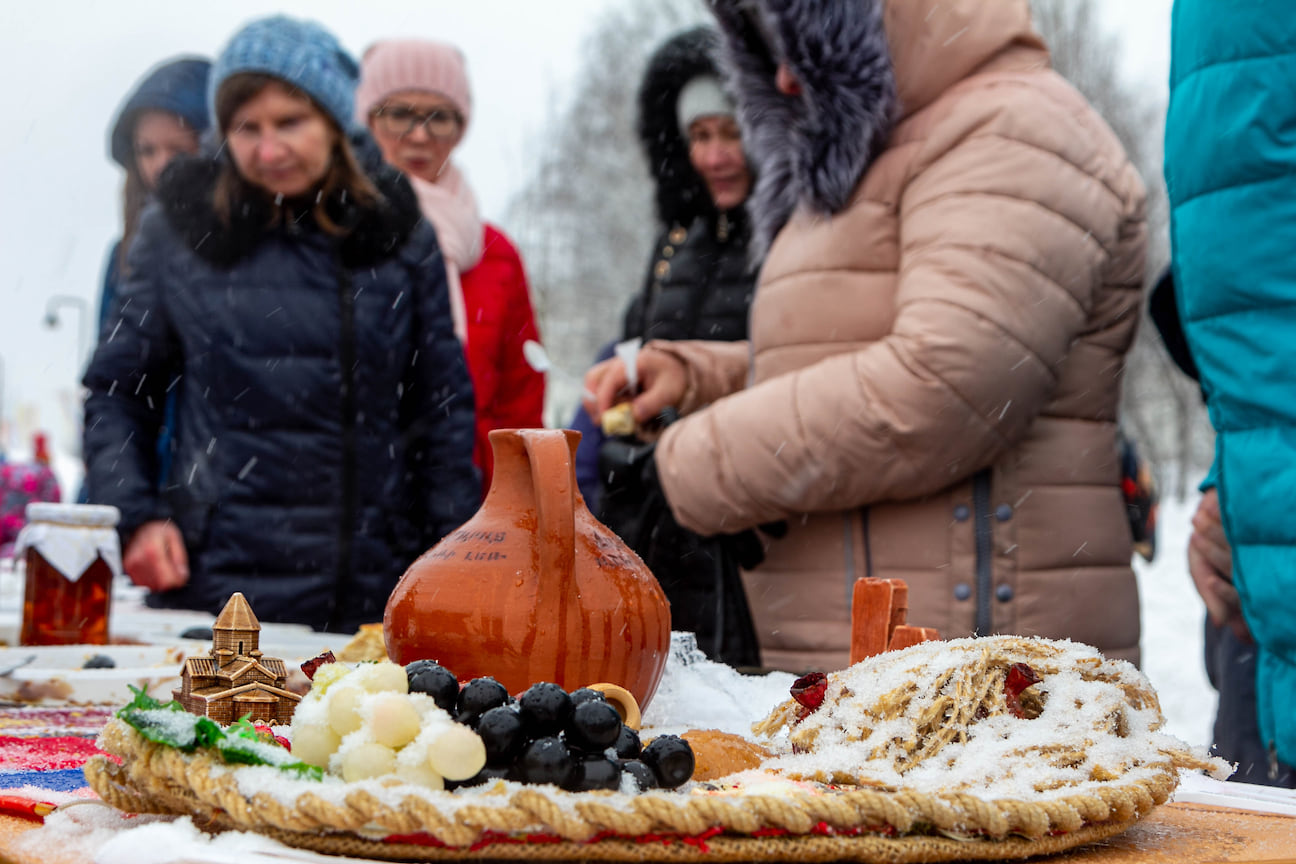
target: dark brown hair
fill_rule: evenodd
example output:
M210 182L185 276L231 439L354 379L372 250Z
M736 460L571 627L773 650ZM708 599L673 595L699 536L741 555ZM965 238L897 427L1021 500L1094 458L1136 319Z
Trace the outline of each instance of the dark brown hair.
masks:
M123 212L123 234L117 250L117 267L120 275L124 277L128 273L127 260L129 251L138 228L142 212L149 198L149 191L139 171L137 163L133 156L126 171L122 196Z
M310 96L279 77L257 73L238 73L227 78L220 86L215 101L215 118L222 136L227 135L234 114L241 106L271 85L277 85L306 99L325 118L334 134L334 142L328 168L315 197L312 216L322 230L335 236L345 235L350 229L337 223L328 211L328 204L335 199L349 201L359 206L372 207L382 199L381 194L360 166L343 131L329 113L321 108ZM266 191L256 187L240 174L232 158L225 158L213 194L213 206L220 219L228 226L235 202L251 194L267 195ZM283 206L273 206L269 225L277 224L285 215Z

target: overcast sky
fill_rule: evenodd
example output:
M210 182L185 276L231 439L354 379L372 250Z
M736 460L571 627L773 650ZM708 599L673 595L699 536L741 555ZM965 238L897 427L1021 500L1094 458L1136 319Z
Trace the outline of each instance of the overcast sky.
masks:
M536 140L563 106L578 67L582 41L601 11L618 3L652 0L315 0L184 2L180 0L7 0L0 4L0 161L0 360L3 366L0 412L14 427L2 444L16 453L27 450L33 424L49 429L58 450L74 450L77 383L80 369L79 329L90 341L106 250L119 232L120 169L106 156L106 130L127 90L158 60L181 53L214 55L237 26L252 18L277 12L312 18L330 28L357 57L376 38L414 34L454 42L466 53L475 102L473 125L457 154L488 218L500 219L512 193L526 180ZM1101 0L1110 27L1123 38L1126 72L1146 86L1165 90L1170 0ZM56 296L62 324L55 329L43 325L47 304Z

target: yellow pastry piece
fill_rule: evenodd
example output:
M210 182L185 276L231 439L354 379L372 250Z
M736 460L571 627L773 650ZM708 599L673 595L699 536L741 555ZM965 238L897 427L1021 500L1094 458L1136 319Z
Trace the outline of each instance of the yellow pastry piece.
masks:
M600 418L600 424L605 435L612 437L630 436L635 433L636 427L630 402L624 402L616 405L603 412Z

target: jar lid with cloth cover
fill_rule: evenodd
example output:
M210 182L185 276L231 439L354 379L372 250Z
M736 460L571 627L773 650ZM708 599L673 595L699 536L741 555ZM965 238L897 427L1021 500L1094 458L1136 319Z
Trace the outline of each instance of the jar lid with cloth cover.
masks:
M47 562L69 580L75 582L98 558L102 558L116 577L122 572L120 545L115 528L120 519L120 511L114 506L40 502L28 504L25 510L26 523L15 543L15 558L19 558L25 549L36 548Z

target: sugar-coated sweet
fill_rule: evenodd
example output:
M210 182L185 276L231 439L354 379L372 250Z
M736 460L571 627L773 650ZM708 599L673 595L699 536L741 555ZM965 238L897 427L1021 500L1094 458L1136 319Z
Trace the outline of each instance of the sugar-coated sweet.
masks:
M338 735L343 737L359 729L363 722L359 709L361 700L366 692L359 687L348 682L333 686L327 696L327 710L329 724Z
M364 706L364 714L372 739L382 745L393 748L400 748L414 740L422 727L422 719L419 713L406 694L391 692L376 693Z
M338 763L338 771L344 780L351 782L381 777L394 773L396 768L396 754L395 749L370 741L357 743L353 746L345 744L335 755Z
M688 744L675 736L664 736L646 753L635 730L623 723L618 708L598 689L580 688L570 694L557 684L540 682L513 698L497 680L485 675L460 686L450 671L429 659L402 667L389 662L327 663L316 669L312 688L299 705L292 726L294 754L303 761L320 766L348 781L393 776L403 782L438 791L502 780L533 784L549 784L574 792L603 790L628 792L677 787L689 779L694 761Z
M341 744L341 738L329 725L316 723L306 723L300 724L293 722L292 755L308 764L324 767L329 764L329 759Z
M437 790L445 788L446 779L463 780L479 772L485 764L485 748L475 731L458 723L425 692L409 692L407 671L394 663L363 663L353 668L341 663L328 663L317 670L313 685L294 716L292 731L295 755L349 781L395 775L406 782Z
M461 781L473 777L486 765L486 751L481 739L471 728L455 723L426 727L420 735L429 737L427 745L428 761L432 768L448 780Z
M409 692L407 675L403 666L387 661L373 663L360 663L348 677L351 682L372 693L386 692L405 693Z

